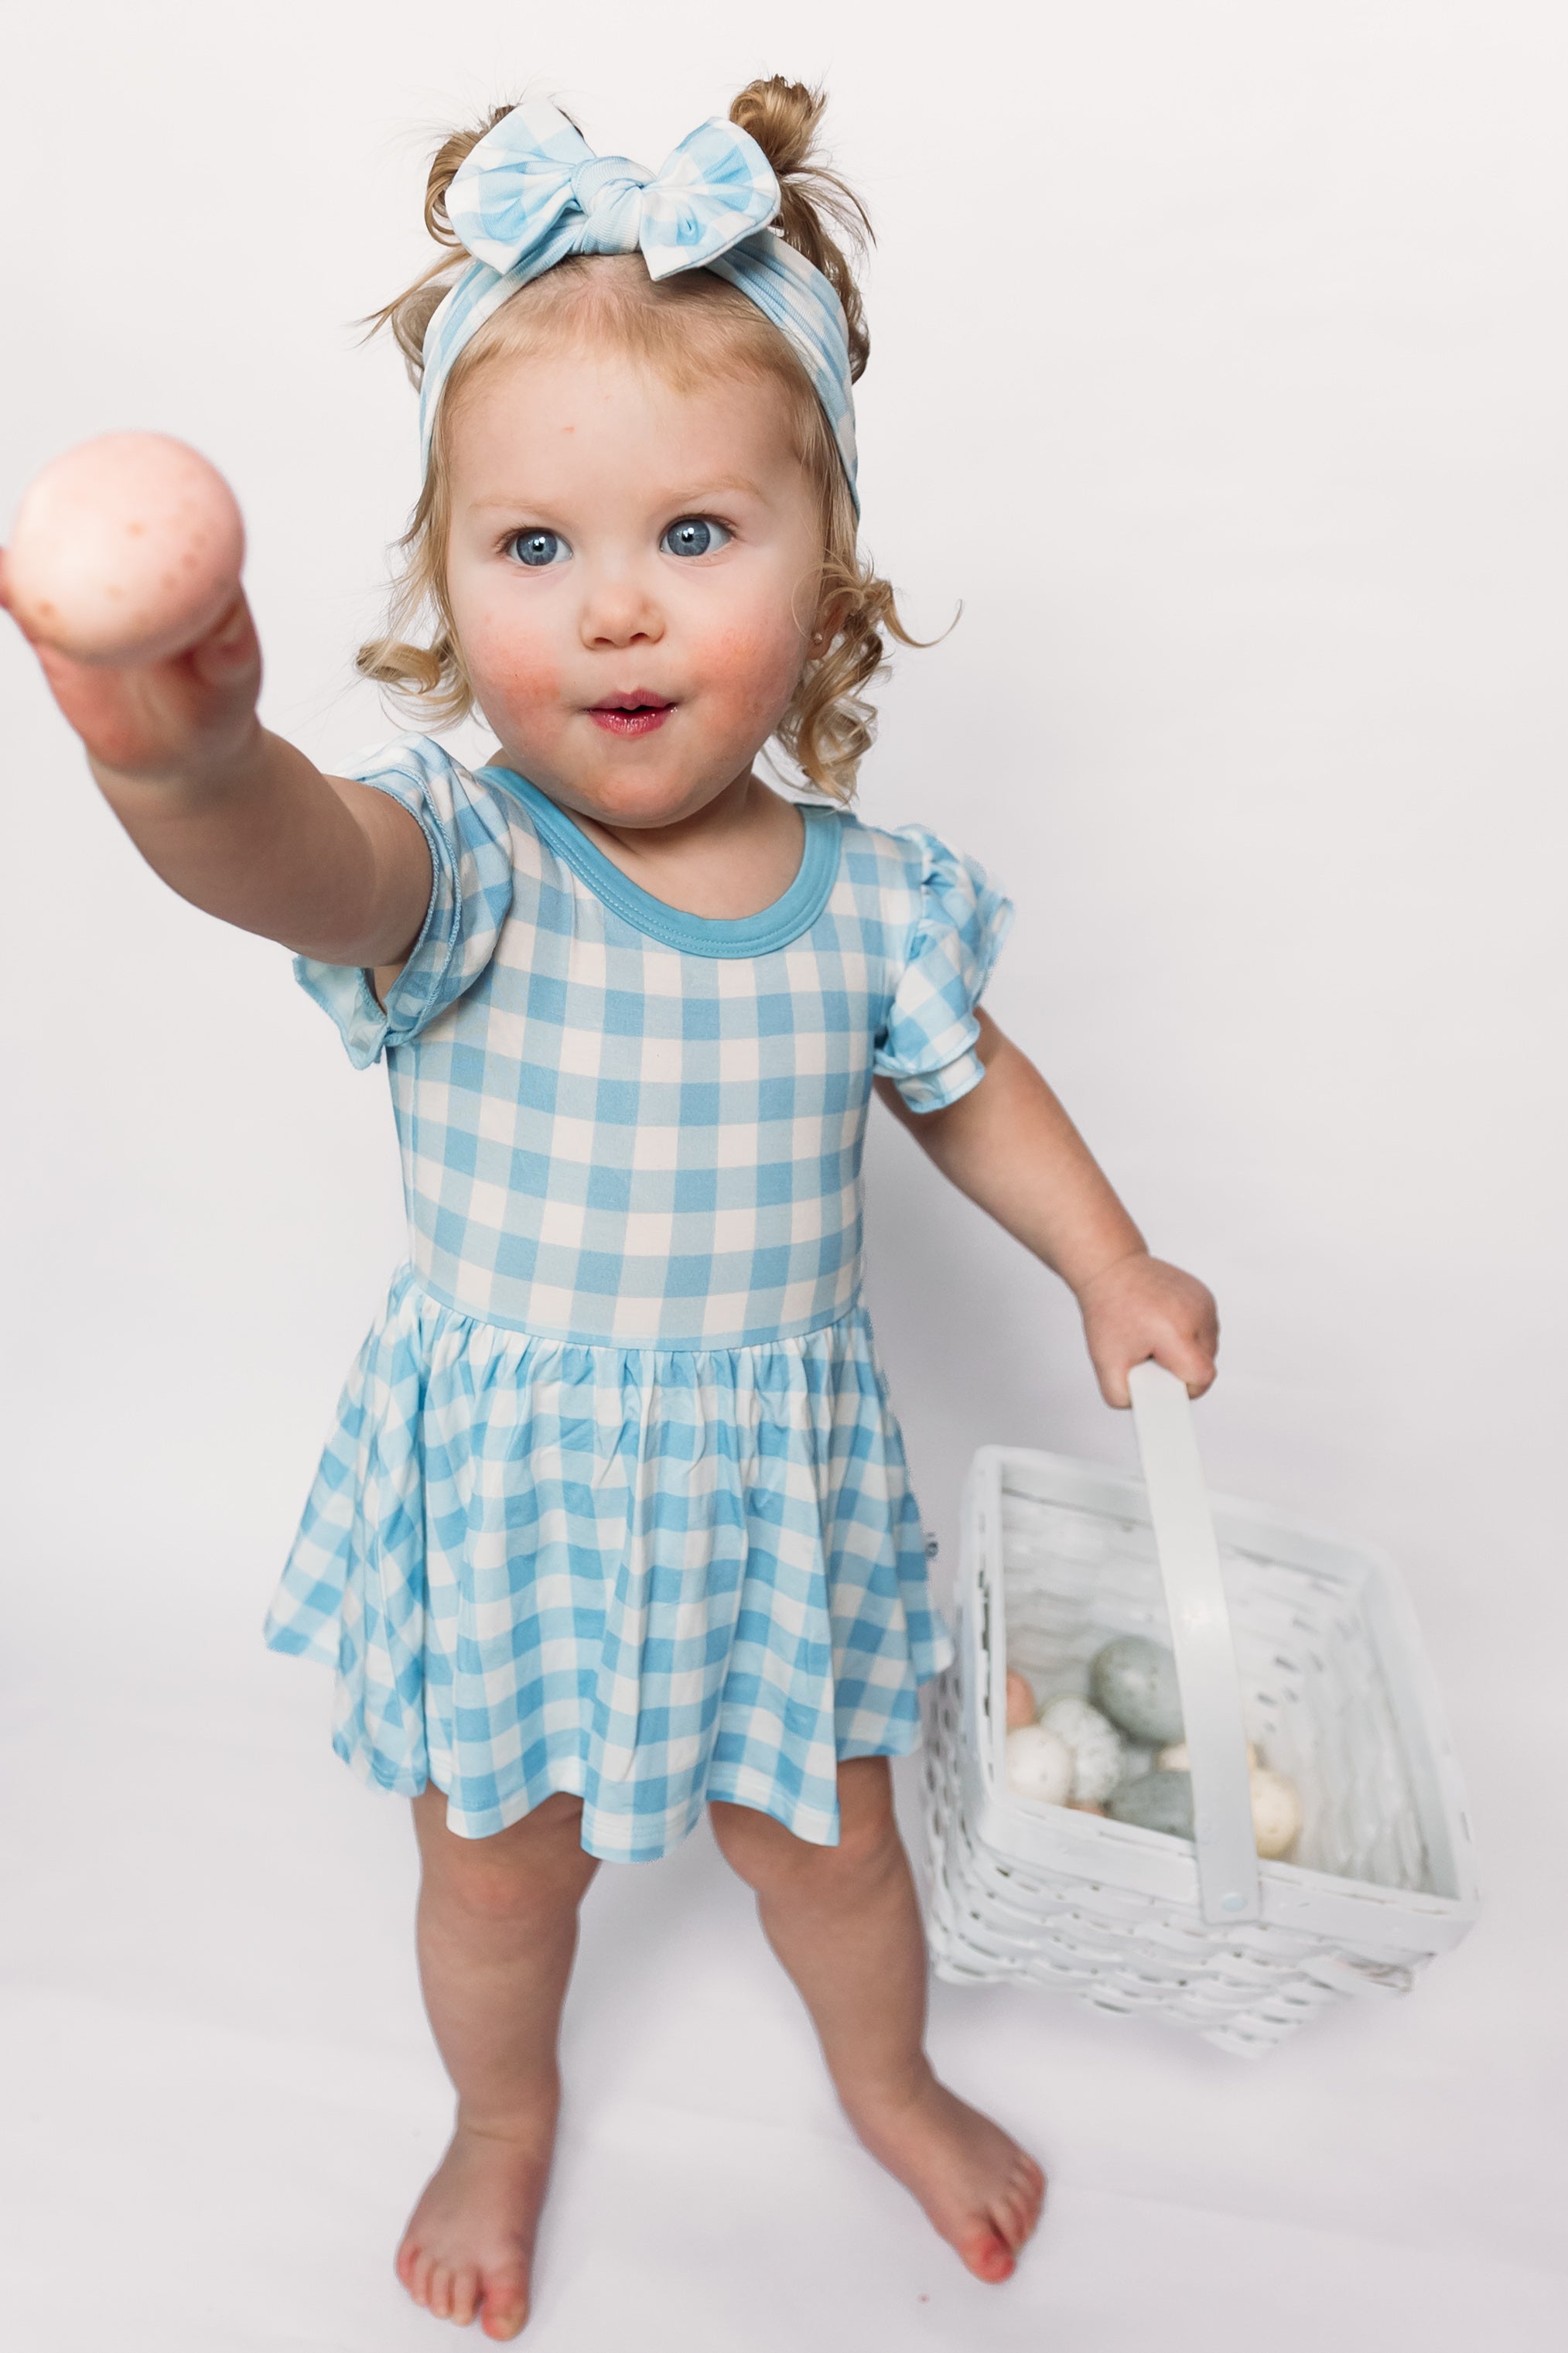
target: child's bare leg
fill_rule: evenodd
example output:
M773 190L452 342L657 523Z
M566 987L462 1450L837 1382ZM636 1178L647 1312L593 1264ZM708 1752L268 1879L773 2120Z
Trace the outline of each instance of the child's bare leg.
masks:
M717 1841L733 1868L756 1892L763 1931L808 2006L842 2104L861 2141L919 2200L932 2223L978 2278L999 2283L1014 2271L1016 2253L1037 2224L1046 2183L1038 2166L998 2127L937 2082L923 2051L928 1961L914 1887L894 1818L888 1761L866 1757L839 1767L840 1843L835 1849L809 1845L760 1811L724 1802L710 1807Z
M516 2337L527 2319L532 2246L548 2177L559 2102L557 2032L577 1936L578 1906L597 1865L579 1846L581 1801L557 1793L506 1831L480 1840L460 1839L445 1827L445 1797L431 1785L412 1804L423 1869L417 1919L418 1957L426 2004L438 2048L458 2095L454 2138L409 2221L396 2260L398 2275L416 2300L436 2316L465 2325L479 2315L485 2333L495 2340Z

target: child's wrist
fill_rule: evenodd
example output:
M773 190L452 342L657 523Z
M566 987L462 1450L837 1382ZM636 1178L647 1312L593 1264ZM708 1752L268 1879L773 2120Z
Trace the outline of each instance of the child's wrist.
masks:
M170 798L183 796L193 800L223 797L244 791L261 778L268 759L268 739L254 710L231 741L218 744L207 738L193 745L188 754L160 760L154 765L121 767L89 751L89 763L97 783L110 797L141 791Z
M1137 1261L1147 1263L1151 1255L1146 1243L1135 1229L1121 1246L1099 1254L1088 1264L1087 1271L1075 1271L1066 1278L1080 1308L1086 1308L1091 1293L1120 1270L1126 1270Z

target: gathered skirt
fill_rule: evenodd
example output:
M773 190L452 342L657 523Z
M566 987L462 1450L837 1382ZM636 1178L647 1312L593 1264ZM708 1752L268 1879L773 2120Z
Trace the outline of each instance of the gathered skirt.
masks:
M584 1798L583 1846L607 1860L655 1859L687 1836L708 1799L727 1799L767 1811L807 1841L837 1841L837 1763L854 1757L905 1754L919 1739L917 1689L952 1659L952 1645L930 1592L923 1535L868 1317L860 1306L808 1335L725 1350L633 1349L553 1340L478 1320L434 1299L405 1267L356 1360L265 1629L268 1645L335 1667L333 1747L366 1782L410 1797L432 1783L445 1794L451 1831L476 1839L507 1827L556 1789Z

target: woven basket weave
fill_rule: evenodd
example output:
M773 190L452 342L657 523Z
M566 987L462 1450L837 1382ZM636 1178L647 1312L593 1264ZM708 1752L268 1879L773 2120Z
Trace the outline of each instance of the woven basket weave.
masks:
M1216 1498L1211 1543L1210 1699L1191 1663L1203 1614L1163 1526L1159 1544L1144 1482L1051 1454L987 1448L976 1457L966 1493L958 1660L927 1694L926 1753L930 1942L938 1976L952 1982L1005 1980L1066 1990L1107 2011L1163 2017L1239 2054L1258 2055L1341 1998L1403 1993L1426 1961L1464 1936L1477 1912L1475 1862L1455 1759L1410 1609L1392 1567L1379 1556ZM1175 1648L1194 1768L1197 1843L1023 1798L1008 1790L1005 1771L1005 1675L1009 1663L1027 1673L1040 1699L1087 1690L1089 1661L1111 1635L1144 1632ZM1270 1767L1291 1777L1302 1798L1305 1824L1290 1862L1258 1863L1253 1858L1241 1723ZM1224 1708L1224 1683L1234 1680L1235 1731L1215 1734L1221 1762L1200 1778L1199 1743ZM1218 1854L1216 1820L1229 1808L1230 1852ZM1186 1416L1185 1392L1160 1410Z

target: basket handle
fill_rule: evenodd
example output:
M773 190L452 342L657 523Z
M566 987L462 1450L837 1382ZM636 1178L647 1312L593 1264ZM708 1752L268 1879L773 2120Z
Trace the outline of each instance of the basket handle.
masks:
M1238 1676L1212 1518L1185 1385L1174 1375L1150 1359L1131 1368L1129 1387L1156 1547L1165 1592L1193 1785L1196 1863L1202 1916L1210 1925L1237 1925L1260 1918L1260 1894Z

